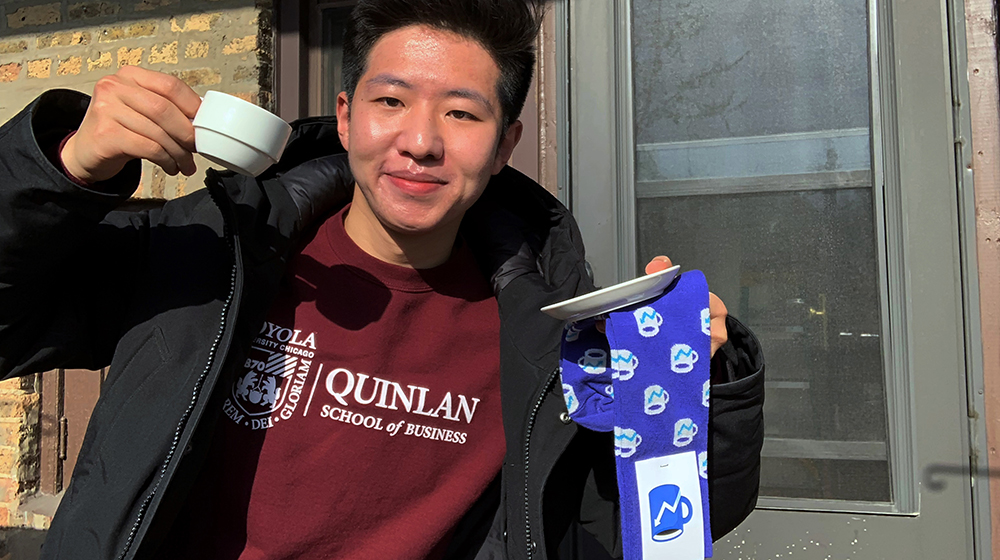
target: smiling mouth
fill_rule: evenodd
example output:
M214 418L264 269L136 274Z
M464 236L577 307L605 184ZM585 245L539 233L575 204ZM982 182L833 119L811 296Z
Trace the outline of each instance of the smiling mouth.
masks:
M406 193L414 195L421 195L428 194L435 191L447 183L445 181L433 176L422 174L393 174L391 173L386 175L389 181L398 189Z

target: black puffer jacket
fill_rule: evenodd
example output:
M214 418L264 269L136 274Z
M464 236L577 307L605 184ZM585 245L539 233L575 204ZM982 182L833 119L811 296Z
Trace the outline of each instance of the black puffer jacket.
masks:
M148 558L164 538L201 464L220 411L217 379L240 363L265 316L298 235L307 224L348 203L353 183L331 118L299 121L283 160L256 181L210 170L206 189L142 212L119 210L137 184L140 166L134 161L99 192L78 187L66 179L41 152L79 124L90 99L72 91L50 91L0 128L0 376L5 378L56 368L99 368L111 364L105 387L92 417L74 473L45 542L42 558ZM538 312L541 306L592 290L579 232L567 210L536 184L508 167L496 177L463 222L463 234L495 287L501 316L501 386L507 453L500 477L463 520L450 546L449 557L550 558L572 522L582 522L611 552L620 554L614 459L610 435L590 432L560 418L565 409L556 377L561 323ZM710 454L711 513L714 535L721 536L745 518L756 502L762 439L763 363L758 343L742 325L730 319L730 342L713 359Z

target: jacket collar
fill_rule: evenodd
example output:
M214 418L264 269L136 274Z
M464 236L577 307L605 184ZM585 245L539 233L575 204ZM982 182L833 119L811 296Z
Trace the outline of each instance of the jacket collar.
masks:
M577 275L577 268L584 260L582 237L574 220L567 209L539 184L507 165L500 173L492 177L484 193L467 213L460 232L472 246L497 295L515 279L526 274L538 274L550 285L561 285ZM293 201L298 212L297 230L301 231L318 218L340 209L350 201L354 182L347 161L346 152L338 138L335 116L300 119L292 123L293 131L281 160L258 179L278 179ZM587 291L594 288L587 277L583 287Z

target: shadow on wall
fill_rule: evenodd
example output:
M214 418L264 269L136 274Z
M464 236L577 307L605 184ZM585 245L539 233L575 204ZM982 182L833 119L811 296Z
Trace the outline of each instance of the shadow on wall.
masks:
M47 531L22 528L2 528L0 532L0 560L35 560L39 558L41 546Z
M941 492L947 487L948 479L953 479L957 482L964 480L969 476L970 468L965 465L958 465L935 463L927 466L924 470L923 480L924 484L930 491L937 492ZM1000 478L1000 469L979 468L975 470L975 475L979 478L985 480L996 478Z

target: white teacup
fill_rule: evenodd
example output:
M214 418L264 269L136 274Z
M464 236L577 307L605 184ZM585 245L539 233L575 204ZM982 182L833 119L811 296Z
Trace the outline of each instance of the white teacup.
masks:
M194 119L196 151L208 160L243 175L256 176L278 161L291 134L291 128L289 124L266 110L239 98L216 91L208 91Z
M637 447L641 444L642 438L634 429L622 428L617 426L614 428L615 448L615 454L624 458L630 457L637 451Z
M669 395L665 389L659 385L650 385L644 391L644 412L648 415L658 415L666 410L666 406L669 401Z
M626 349L611 349L611 364L613 372L612 378L624 381L628 380L632 378L638 365L638 358L630 351Z
M679 373L688 373L692 371L696 362L698 361L699 357L698 353L692 349L688 344L674 344L670 350L670 362L672 371Z
M709 308L706 308L701 311L701 328L702 332L706 335L711 336L711 317Z
M649 338L657 335L663 322L663 317L654 308L646 306L635 310L633 314L636 321L639 332L643 337Z
M565 341L570 342L574 342L579 339L580 333L582 332L580 328L574 323L569 325L566 329L565 334Z
M675 446L680 447L686 446L691 443L698 432L698 427L691 418L684 418L677 421L674 428L674 437L673 442Z
M578 408L579 403L572 385L562 383L564 400L567 407L567 412L570 414L574 414Z
M589 374L595 375L602 374L606 371L607 361L607 354L603 349L592 348L585 351L584 355L579 358L577 362L579 366L584 371Z

